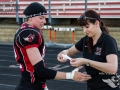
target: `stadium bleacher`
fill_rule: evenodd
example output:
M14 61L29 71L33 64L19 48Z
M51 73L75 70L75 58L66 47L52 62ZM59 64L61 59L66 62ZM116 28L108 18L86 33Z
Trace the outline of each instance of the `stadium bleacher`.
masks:
M84 12L85 4L84 0L80 1L76 0L61 0L57 1L55 0L51 0L51 12L52 18L55 18L59 16L59 18L68 18L70 14L71 19L72 18L76 18ZM113 2L114 1L109 1L101 0L98 2L99 1L94 1L90 0L92 1L88 1L87 5L88 9L93 9L100 13L101 17L104 18L114 17L115 18L120 18L120 1L117 1L117 0ZM15 19L16 15L15 10L10 12L9 10L9 13L7 12L9 8L6 5L8 5L4 2L8 2L8 4L10 4L9 2L15 2L15 0L0 0L0 17L14 17ZM19 5L19 9L18 14L19 12L19 17L24 17L24 15L22 13L24 9L29 3L34 2L41 2L47 9L48 11L48 0L19 0L18 5ZM3 4L5 4L6 7L2 7ZM2 11L4 9L7 11ZM15 8L15 5L12 6ZM64 15L66 16L63 16Z
M75 42L84 35L79 33L83 30L79 27L76 19L85 11L85 0L51 0L51 16L52 22L51 24L53 28L53 34L52 38L54 38L54 28L62 28L60 27L67 28L75 28L75 39L74 37ZM32 2L39 2L43 4L47 9L49 12L48 7L48 0L18 0L19 8L19 12L18 10L19 15L19 19L20 23L16 23L16 0L0 0L0 25L1 23L0 30L2 31L0 34L0 41L8 42L12 42L13 40L13 36L21 22L25 21L25 16L21 13L23 13L23 11L28 4ZM101 16L102 19L109 28L112 35L117 41L117 42L120 47L120 29L119 31L120 23L120 0L96 0L88 0L88 3L87 8L96 10ZM71 43L71 35L71 31L60 31L62 32L57 31L56 38L56 42L59 43L64 43L68 44ZM48 29L46 29L44 30L45 42L49 42L49 33ZM48 25L48 19L45 20L47 21L46 25ZM65 37L64 41L63 38L58 38L60 37ZM52 42L54 42L53 39ZM2 7L5 6L4 8ZM4 28L3 26L4 24ZM66 35L67 33L67 37ZM68 37L69 35L70 37Z
M107 5L119 5L120 3L120 2L106 2Z

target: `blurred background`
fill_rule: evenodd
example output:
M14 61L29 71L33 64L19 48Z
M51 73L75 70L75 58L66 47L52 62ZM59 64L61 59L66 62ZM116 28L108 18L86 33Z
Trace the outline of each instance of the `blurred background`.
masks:
M115 38L118 44L119 51L120 49L120 0L0 0L0 78L0 90L14 90L19 81L20 77L19 65L16 62L14 57L13 46L12 47L14 35L18 29L18 28L26 19L24 15L23 16L23 11L26 7L26 6L32 2L38 2L42 4L47 8L48 14L46 20L47 21L43 28L43 34L45 41L46 46L48 46L46 49L45 63L47 67L55 70L64 71L68 71L68 72L74 69L75 68L70 66L69 62L63 63L58 62L56 57L59 52L73 45L80 39L84 36L84 34L81 27L79 26L77 22L77 18L88 9L92 9L98 12L100 15L105 24L107 25L110 32L110 35ZM70 80L48 80L47 83L49 90L86 90L86 82L80 82L80 83ZM82 57L82 53L80 53L74 56L75 57ZM119 62L120 60L120 50L118 56ZM120 72L120 64L118 68L118 72ZM85 72L84 67L81 71L81 72Z
M81 28L78 24L77 22L77 18L86 10L89 9L93 9L98 12L101 16L102 19L108 27L110 31L110 35L112 35L116 40L118 44L118 48L120 45L120 0L0 0L0 42L13 42L13 38L16 31L21 24L21 23L25 21L25 16L23 15L23 11L26 7L26 6L32 2L39 2L44 5L47 9L48 13L48 15L46 19L47 22L43 28L43 32L44 38L46 43L51 44L73 44L75 43L84 36L84 34Z

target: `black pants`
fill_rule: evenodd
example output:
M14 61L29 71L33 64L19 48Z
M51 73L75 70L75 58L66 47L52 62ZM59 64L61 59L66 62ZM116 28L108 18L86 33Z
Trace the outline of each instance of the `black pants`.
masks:
M44 90L44 88L40 87L42 86L37 83L32 83L34 84L30 83L26 82L28 83L21 83L14 89L17 90Z
M89 88L86 89L88 90L120 90L120 88L119 87L115 88L107 87L104 87L95 89Z

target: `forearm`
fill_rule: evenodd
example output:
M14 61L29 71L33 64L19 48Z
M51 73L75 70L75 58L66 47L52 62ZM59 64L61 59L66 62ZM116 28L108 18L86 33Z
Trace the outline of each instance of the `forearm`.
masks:
M70 52L69 50L64 50L61 52L65 52L64 53L71 57L72 56L73 56Z
M61 72L57 71L57 73L54 79L57 80L62 79L66 79L66 73L65 72Z
M70 57L78 53L79 52L81 52L77 50L75 46L76 45L73 46L67 50L68 57L69 55Z
M91 60L86 60L89 61L91 67L92 67L104 72L114 74L117 72L117 66L114 65L110 63L106 62L99 62Z
M74 54L72 51L71 53L69 49L67 50L62 51L65 52L68 56L72 57Z

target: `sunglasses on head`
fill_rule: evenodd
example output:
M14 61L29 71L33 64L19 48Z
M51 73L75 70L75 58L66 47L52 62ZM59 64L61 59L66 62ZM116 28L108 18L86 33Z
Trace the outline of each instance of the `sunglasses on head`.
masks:
M96 20L96 18L86 17L85 15L81 15L77 20L79 23L79 20L82 20L83 22L87 20L87 19L91 19Z

